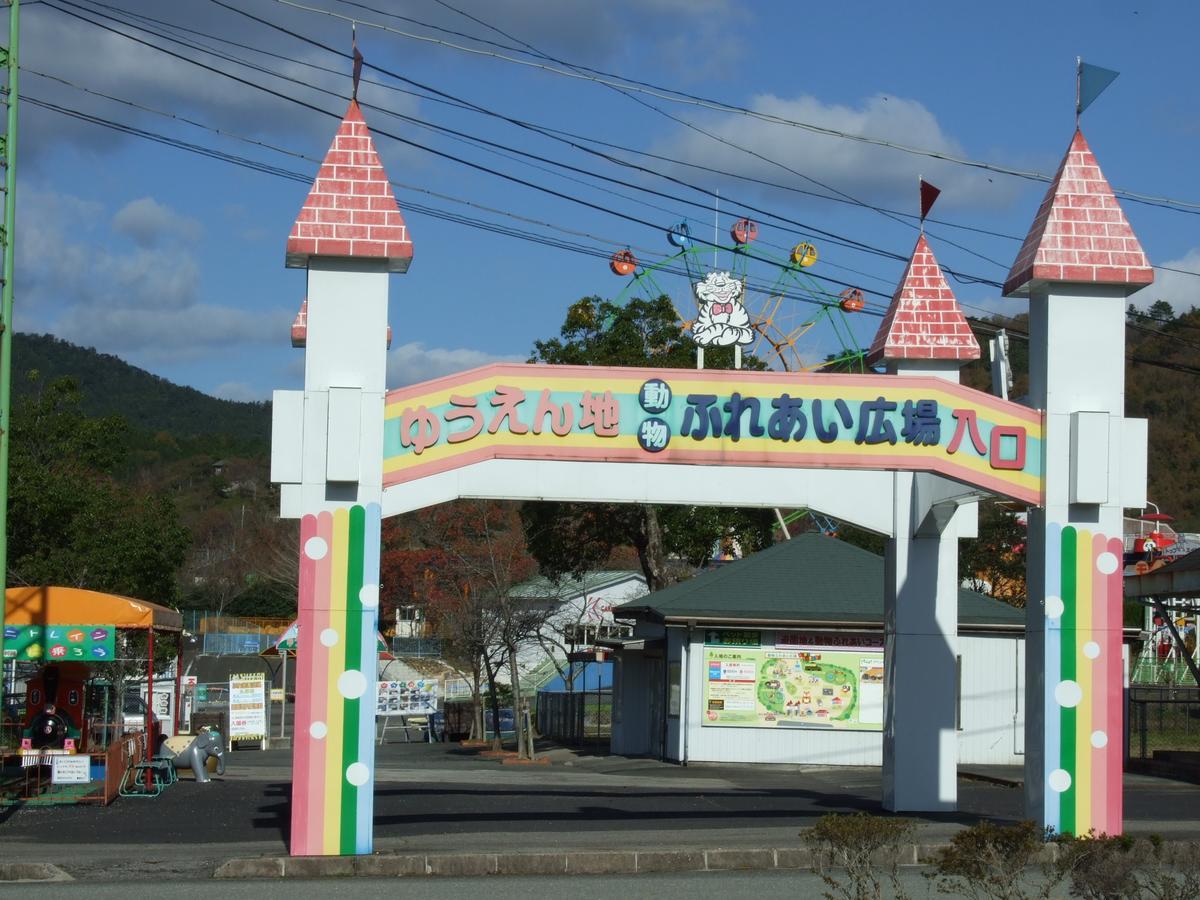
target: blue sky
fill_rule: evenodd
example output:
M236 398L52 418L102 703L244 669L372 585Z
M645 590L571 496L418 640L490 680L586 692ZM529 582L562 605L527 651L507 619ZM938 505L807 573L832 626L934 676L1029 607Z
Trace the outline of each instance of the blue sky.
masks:
M1200 16L1194 4L1135 2L829 4L802 8L721 0L518 0L306 1L302 4L359 19L358 41L368 62L500 115L659 155L667 162L610 151L653 170L637 172L500 120L408 93L413 88L367 67L359 97L410 228L416 257L408 274L391 279L391 387L500 359L525 359L534 341L556 335L568 304L585 295L616 296L625 286L600 257L549 247L439 219L412 208L415 203L586 246L604 255L628 245L645 261L670 253L663 230L686 216L704 236L712 235L711 197L659 176L720 192L720 239L748 204L761 208L761 251L778 257L799 240L812 239L822 254L813 272L891 296L904 262L840 245L812 229L907 257L917 236L911 226L861 206L787 191L839 192L871 206L916 212L918 173L944 189L933 216L1011 238L931 224L930 241L944 267L1002 282L1045 190L1045 184L643 94L641 104L603 85L403 36L375 24L492 51L476 37L515 47L517 39L561 60L797 121L1018 169L1052 174L1072 136L1075 56L1122 73L1083 118L1083 129L1113 187L1200 204L1196 149L1200 130L1193 43ZM300 386L303 353L290 347L287 330L304 294L303 272L283 268L284 243L308 185L241 168L24 103L21 110L16 327L56 335L121 357L172 380L235 399L266 399L272 389ZM312 177L338 122L287 97L341 116L349 90L348 61L206 0L51 0L24 7L21 95ZM1200 215L1122 201L1152 263L1200 273ZM348 51L350 22L273 0L241 0L233 4L296 34ZM642 225L462 166L382 135L385 131L654 225ZM1158 283L1133 299L1144 306L1160 297L1183 309L1196 303L1200 277L1159 270ZM987 284L951 282L968 314L1024 308ZM392 111L512 148L491 152L397 118ZM96 20L219 70L212 72L104 30L67 12ZM816 326L803 348L812 360L840 346L828 328ZM190 30L174 33L267 71L164 40L165 24ZM562 178L516 153L531 153L585 170ZM791 328L811 315L812 306L790 299L783 310ZM879 318L855 316L855 338L867 345ZM686 304L687 280L666 274L659 283ZM147 110L163 111L248 140L230 138ZM750 276L772 283L773 268L751 261ZM220 75L220 71L269 88L282 98ZM46 75L138 105L100 98Z

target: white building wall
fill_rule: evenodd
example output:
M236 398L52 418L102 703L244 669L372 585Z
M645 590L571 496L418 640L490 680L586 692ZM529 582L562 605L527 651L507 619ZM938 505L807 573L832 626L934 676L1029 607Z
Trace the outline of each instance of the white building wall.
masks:
M882 762L882 732L724 727L703 726L704 657L703 628L695 629L688 643L686 628L667 628L667 670L675 659L681 663L680 719L671 719L666 703L661 706L667 722L665 757L671 761L881 766ZM1021 764L1023 760L1024 639L1009 635L980 635L959 637L962 664L960 705L962 729L958 732L959 764ZM651 701L650 692L662 693L661 683L647 684L648 667L641 652L625 653L615 699L621 705L620 721L614 723L612 751L624 755L653 754L660 722L649 721L650 712L661 705ZM638 627L639 636L653 637L663 634L656 626ZM686 731L679 726L686 719Z
M1021 765L1024 759L1024 638L1012 636L971 636L958 639L961 656L959 763Z

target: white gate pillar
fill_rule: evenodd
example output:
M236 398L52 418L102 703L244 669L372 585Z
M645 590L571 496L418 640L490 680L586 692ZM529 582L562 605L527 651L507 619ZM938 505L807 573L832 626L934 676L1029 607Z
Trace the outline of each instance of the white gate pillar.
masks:
M957 540L975 534L977 492L930 474L896 473L894 477L894 528L885 553L885 695L883 749L883 805L893 811L946 811L956 809L957 746L956 715L958 591ZM958 383L960 366L980 355L979 347L922 233L869 352L868 362L885 363L890 374L935 376ZM948 410L933 406L906 411L906 442L923 440L917 424L944 429L957 427Z
M1144 507L1146 474L1146 421L1124 419L1125 304L1129 293L1153 281L1153 271L1081 132L1077 130L1006 281L1004 294L1030 296L1030 404L1045 411L1044 508L1030 511L1027 548L1026 815L1059 833L1122 833L1123 677L1122 644L1123 606L1123 507Z

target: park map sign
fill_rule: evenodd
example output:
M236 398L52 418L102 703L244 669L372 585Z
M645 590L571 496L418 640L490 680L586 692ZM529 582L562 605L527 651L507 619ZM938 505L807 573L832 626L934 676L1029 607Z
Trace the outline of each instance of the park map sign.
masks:
M853 640L835 636L779 632L767 643L760 642L757 632L709 631L705 637L704 725L767 728L804 728L878 731L882 724L883 688L883 649L876 637Z
M389 392L386 403L384 442L384 485L394 486L489 459L526 459L926 471L934 472L1036 505L1042 502L1042 417L1038 411L938 378L762 372L513 365L495 365Z

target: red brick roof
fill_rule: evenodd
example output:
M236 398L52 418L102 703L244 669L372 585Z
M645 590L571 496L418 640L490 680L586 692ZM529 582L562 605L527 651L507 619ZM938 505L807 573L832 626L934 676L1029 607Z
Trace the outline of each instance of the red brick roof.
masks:
M868 353L867 362L873 366L882 361L909 359L958 360L966 361L979 358L980 348L923 234L919 238L907 267Z
M1027 293L1030 282L1035 281L1145 285L1153 282L1153 270L1082 133L1077 130L1007 278L1003 290L1004 295Z
M357 102L352 100L288 238L285 264L290 267L305 267L313 256L387 259L391 271L406 272L412 257L412 244L392 190Z

